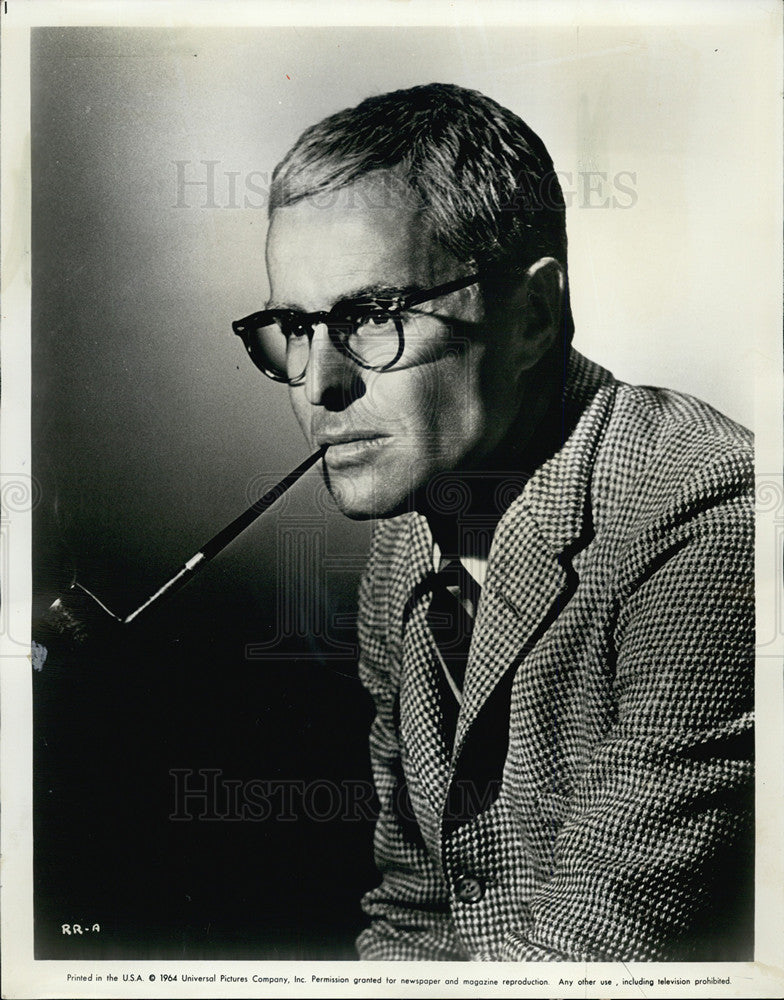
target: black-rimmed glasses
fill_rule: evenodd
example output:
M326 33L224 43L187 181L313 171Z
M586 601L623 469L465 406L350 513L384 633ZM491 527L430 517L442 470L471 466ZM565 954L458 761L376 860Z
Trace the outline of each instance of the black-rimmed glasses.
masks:
M274 308L254 313L232 323L233 332L241 338L251 360L268 378L291 385L304 382L315 325L326 324L331 343L344 355L364 369L380 372L388 371L405 360L404 313L412 308L477 283L481 279L477 273L427 289L393 296L380 296L338 302L331 310L307 313L285 308Z

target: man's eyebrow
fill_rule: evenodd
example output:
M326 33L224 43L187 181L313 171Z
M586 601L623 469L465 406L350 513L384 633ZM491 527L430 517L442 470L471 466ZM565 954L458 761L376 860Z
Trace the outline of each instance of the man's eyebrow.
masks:
M329 309L336 305L356 301L362 301L375 298L393 298L402 297L425 290L425 286L414 283L404 286L376 283L356 287L341 295ZM268 310L285 309L300 312L307 312L296 304L277 302L270 300L264 308Z
M355 288L343 295L339 301L348 301L365 299L377 297L382 298L394 298L404 296L424 290L423 286L414 283L403 286L375 283Z

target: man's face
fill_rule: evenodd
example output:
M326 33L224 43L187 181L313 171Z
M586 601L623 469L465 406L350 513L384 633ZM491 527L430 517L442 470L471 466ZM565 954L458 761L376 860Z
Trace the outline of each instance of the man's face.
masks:
M404 324L407 346L400 365L384 373L364 369L333 346L324 325L316 326L304 383L289 388L296 417L312 447L328 444L324 462L326 482L341 511L352 518L387 517L405 510L411 493L421 492L438 473L478 468L501 439L519 410L518 377L525 360L516 336L505 329L488 329L480 288L475 285L414 308ZM469 270L437 243L412 199L395 198L391 208L388 187L381 187L378 176L369 175L356 185L317 199L306 199L273 212L267 244L267 260L272 304L305 311L329 310L336 302L374 294L427 289L468 274Z

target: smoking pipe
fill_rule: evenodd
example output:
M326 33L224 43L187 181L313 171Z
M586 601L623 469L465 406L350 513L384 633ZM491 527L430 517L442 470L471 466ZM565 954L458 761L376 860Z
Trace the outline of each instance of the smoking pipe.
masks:
M169 579L138 607L124 617L116 614L81 584L74 580L67 596L58 597L49 608L42 622L44 633L64 635L78 642L83 642L97 629L120 626L127 627L163 599L177 591L259 517L323 456L326 449L323 447L311 455L209 540Z

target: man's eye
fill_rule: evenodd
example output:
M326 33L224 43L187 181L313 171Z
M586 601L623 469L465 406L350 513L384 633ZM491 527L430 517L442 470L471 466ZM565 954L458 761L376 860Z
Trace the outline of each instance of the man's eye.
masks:
M376 328L383 328L389 325L394 325L394 321L399 315L397 311L385 309L373 309L357 317L356 324L358 328L365 328L366 330Z
M280 323L282 331L287 340L300 338L308 335L308 328L306 324L295 320L290 320Z

